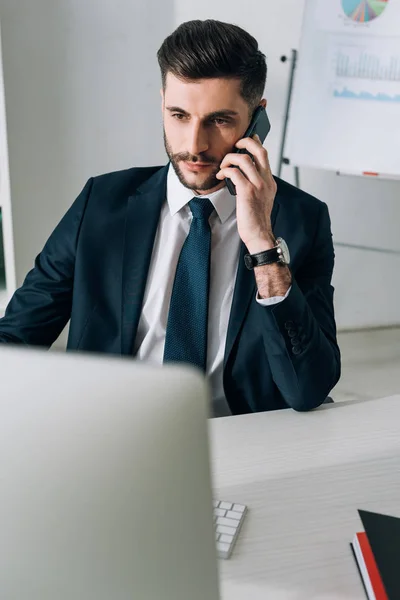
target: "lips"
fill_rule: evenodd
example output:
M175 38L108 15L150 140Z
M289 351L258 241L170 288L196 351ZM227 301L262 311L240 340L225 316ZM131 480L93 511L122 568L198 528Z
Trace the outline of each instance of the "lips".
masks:
M197 163L190 162L186 162L185 160L185 166L190 170L194 171L203 169L207 168L211 166L211 163L201 163L195 162Z

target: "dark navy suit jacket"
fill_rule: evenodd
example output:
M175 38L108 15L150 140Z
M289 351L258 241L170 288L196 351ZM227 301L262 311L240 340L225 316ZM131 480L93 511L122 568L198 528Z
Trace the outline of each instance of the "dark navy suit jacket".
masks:
M133 355L133 347L141 310L153 245L162 205L166 197L167 167L132 168L90 179L83 190L50 237L20 289L14 294L0 323L0 342L50 347L70 319L68 349L122 355ZM277 178L278 189L272 215L273 233L285 239L290 249L293 284L288 297L277 305L265 307L257 303L254 273L245 267L243 258L246 248L242 245L227 336L224 363L224 386L226 397L233 414L292 407L297 410L309 410L321 404L340 377L340 354L337 346L331 280L334 262L334 255L328 210L325 204Z

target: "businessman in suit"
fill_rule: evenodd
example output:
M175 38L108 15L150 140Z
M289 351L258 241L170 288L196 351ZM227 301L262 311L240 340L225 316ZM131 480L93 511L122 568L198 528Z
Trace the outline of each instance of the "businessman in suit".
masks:
M266 63L255 39L237 26L210 20L184 23L164 41L157 54L162 76L162 102L165 147L170 160L167 166L131 169L91 178L50 237L20 289L14 295L0 324L0 342L50 347L70 319L68 349L131 356L150 363L183 362L195 365L209 375L213 400L211 411L215 416L288 408L304 411L320 406L340 377L340 354L337 346L331 280L335 260L327 205L272 175L267 151L256 137L242 139L256 108L267 104L262 97L266 79ZM230 195L224 180L228 177L236 186L236 196ZM246 149L251 155L236 153L234 149Z

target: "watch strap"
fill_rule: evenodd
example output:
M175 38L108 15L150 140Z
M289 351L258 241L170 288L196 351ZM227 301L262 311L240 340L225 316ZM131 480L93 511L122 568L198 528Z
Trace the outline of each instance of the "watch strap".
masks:
M260 266L272 264L276 263L281 262L280 253L278 247L274 247L274 248L258 253L251 255L249 254L245 254L244 259L245 264L248 269L252 271L255 267Z

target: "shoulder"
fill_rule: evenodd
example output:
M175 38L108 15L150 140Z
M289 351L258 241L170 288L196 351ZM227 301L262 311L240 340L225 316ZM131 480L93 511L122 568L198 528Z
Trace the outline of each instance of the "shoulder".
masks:
M165 168L165 166L143 167L137 167L121 170L99 175L92 178L92 193L109 194L115 195L124 194L133 194L141 185L145 183L158 172Z
M295 212L298 211L309 214L318 215L327 210L327 204L308 193L300 189L277 177L274 178L277 184L277 198L280 204Z

